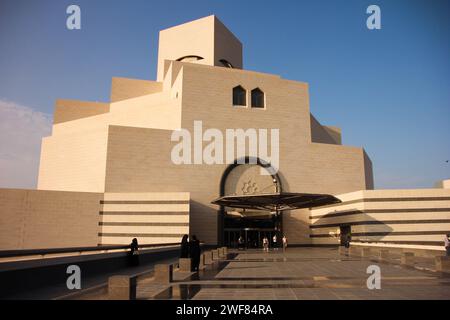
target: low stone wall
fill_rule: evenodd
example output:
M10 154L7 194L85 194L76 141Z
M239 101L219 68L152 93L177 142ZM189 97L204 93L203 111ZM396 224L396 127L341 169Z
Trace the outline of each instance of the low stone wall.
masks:
M51 287L58 288L58 296L75 293L73 290L66 289L66 283L67 279L70 275L66 272L68 266L75 265L79 266L81 271L81 288L85 289L87 285L84 279L95 278L100 282L102 277L107 281L107 275L130 267L130 258L128 252L118 252L114 253L93 254L59 258L53 258L5 263L0 264L0 299L29 299L28 291ZM140 250L139 256L140 266L150 265L148 271L150 272L155 262L160 261L166 261L169 259L175 259L179 253L179 246L156 249ZM43 299L53 298L51 296L42 296Z
M414 253L416 256L427 257L443 256L447 254L444 247L431 246L421 245L409 245L376 243L367 243L351 242L351 246L353 247L370 248L376 250L381 250L385 249L390 251L388 252L396 253L400 254L406 252Z

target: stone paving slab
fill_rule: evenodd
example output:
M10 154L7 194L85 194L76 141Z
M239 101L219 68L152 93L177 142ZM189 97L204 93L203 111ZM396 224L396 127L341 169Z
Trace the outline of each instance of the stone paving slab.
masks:
M138 282L137 287L136 298L139 300L152 299L159 294L163 293L167 289L172 286L168 284L157 284L153 282L153 277L139 281ZM181 282L187 278L191 277L195 273L191 272L187 272L173 271L173 280L176 284L176 282Z
M287 252L275 251L265 253L260 250L236 251L230 251L228 258L206 268L202 271L191 276L184 281L179 281L157 295L155 299L176 299L215 300L219 299L232 300L300 300L323 299L344 300L375 299L450 299L450 275L434 272L429 267L421 270L392 263L383 263L372 261L368 258L350 257L339 255L337 248L290 248ZM366 268L371 265L379 265L381 272L381 290L369 290L366 283L369 276Z

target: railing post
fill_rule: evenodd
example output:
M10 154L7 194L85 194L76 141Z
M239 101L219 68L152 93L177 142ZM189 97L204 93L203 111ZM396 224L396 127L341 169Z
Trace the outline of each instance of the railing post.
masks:
M350 246L349 251L349 255L354 256L361 256L360 248L354 246Z
M204 265L211 264L213 259L212 254L212 252L210 251L206 251L208 252L204 252L204 260L205 258L204 262L206 264Z
M202 253L200 256L199 269L204 267L205 265L205 253Z
M108 300L132 300L136 299L136 289L137 281L136 277L132 277L124 275L118 275L109 277L108 282Z
M213 250L212 251L212 256L213 260L219 260L219 250L217 249Z
M192 265L192 261L191 258L180 258L179 261L179 268L181 272L191 272Z
M403 265L414 266L415 262L414 261L414 253L410 252L403 252L401 258L401 264Z
M436 256L435 259L436 271L442 272L446 272L450 273L450 257L446 256Z
M154 268L154 282L158 283L167 284L173 281L173 265L171 264L156 264Z
M378 261L389 261L390 253L391 252L387 249L380 249L378 253Z
M366 258L370 258L371 254L371 248L362 248L361 255L362 257Z

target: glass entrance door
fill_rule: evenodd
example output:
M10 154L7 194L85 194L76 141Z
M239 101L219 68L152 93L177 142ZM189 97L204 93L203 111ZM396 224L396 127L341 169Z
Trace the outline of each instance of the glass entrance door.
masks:
M261 244L260 235L260 231L256 230L251 230L247 231L247 240L246 244L247 248L257 248L261 247L260 242Z
M224 229L224 245L230 248L238 248L239 245L238 242L239 237L243 236L242 237L244 241L244 247L249 249L262 248L263 238L267 237L271 248L273 245L273 236L276 235L278 243L281 239L281 233L279 230L266 228L243 228L241 229Z
M264 237L268 238L271 248L272 246L272 238L276 233L277 237L277 241L281 240L282 234L282 219L281 214L277 215L274 215L263 218L248 218L225 216L224 219L223 240L223 244L231 248L238 248L238 239L242 236L246 248L262 248L262 242Z

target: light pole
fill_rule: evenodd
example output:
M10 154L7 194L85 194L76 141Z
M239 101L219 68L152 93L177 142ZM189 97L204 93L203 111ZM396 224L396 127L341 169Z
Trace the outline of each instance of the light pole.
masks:
M273 182L275 185L276 193L279 193L278 186L278 182L276 178L273 178Z

